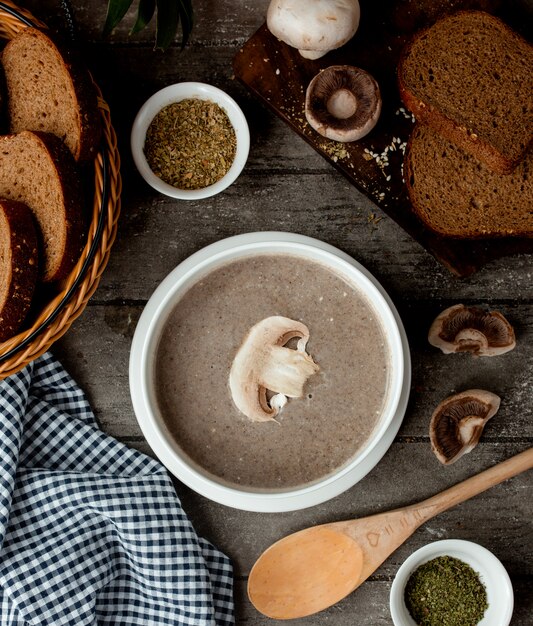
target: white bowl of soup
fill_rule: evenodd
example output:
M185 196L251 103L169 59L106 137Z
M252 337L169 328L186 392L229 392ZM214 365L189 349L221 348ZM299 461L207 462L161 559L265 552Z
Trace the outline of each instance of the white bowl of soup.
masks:
M235 236L207 246L182 262L161 283L148 302L137 325L130 354L130 390L135 413L143 433L158 458L179 480L209 499L232 507L259 512L277 512L301 509L327 501L353 486L377 464L393 441L405 413L410 385L410 357L405 331L393 303L374 277L351 257L321 241L291 233L263 232ZM309 330L305 351L316 365L297 396L285 397L284 405L273 417L254 422L238 400L229 379L238 355L256 326L271 319L283 319ZM262 405L268 413L277 388L263 394ZM295 349L288 341L284 349Z

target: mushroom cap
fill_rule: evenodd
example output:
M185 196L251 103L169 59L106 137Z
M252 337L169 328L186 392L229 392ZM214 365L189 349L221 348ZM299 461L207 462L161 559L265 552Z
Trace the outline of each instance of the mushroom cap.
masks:
M449 397L438 405L432 416L429 431L432 450L442 464L449 465L455 462L463 455L470 452L478 443L486 423L497 411L500 405L500 397L488 391L477 389L471 389Z
M376 124L381 111L381 97L379 87L374 78L364 70L353 66L343 65L335 65L327 68L317 74L310 83L306 91L305 114L308 122L320 135L336 141L345 142L356 141L370 132Z
M267 27L274 36L291 46L297 48L304 57L314 59L318 58L326 53L343 45L352 38L358 28L360 16L360 9L358 0L272 0L267 10Z
M428 340L430 344L441 349L446 354L461 352L469 352L477 356L495 356L512 350L516 346L514 330L505 317L497 311L486 312L477 307L470 307L460 304L445 309L434 321L430 328L428 335Z

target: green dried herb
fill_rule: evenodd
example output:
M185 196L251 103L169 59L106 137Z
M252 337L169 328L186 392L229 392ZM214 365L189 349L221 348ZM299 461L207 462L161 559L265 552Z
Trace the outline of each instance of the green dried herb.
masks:
M486 590L478 575L470 566L459 559L448 556L440 556L420 566L410 577L405 588L405 603L414 621L420 626L475 626L480 622L488 606Z
M217 104L210 101L192 98L171 104L163 108L153 119L148 129L144 147L144 152L148 163L153 172L165 182L177 188L191 190L203 188L213 184L222 178L229 170L236 155L236 138L235 131L224 109Z

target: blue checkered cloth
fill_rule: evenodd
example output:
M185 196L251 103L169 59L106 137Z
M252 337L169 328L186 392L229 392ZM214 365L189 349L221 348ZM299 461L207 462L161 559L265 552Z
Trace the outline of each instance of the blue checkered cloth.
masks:
M232 569L228 558L198 537L182 509L169 476L158 462L121 444L98 429L93 413L83 393L54 357L47 353L20 372L0 383L0 625L5 626L64 626L105 625L128 626L209 626L233 624Z

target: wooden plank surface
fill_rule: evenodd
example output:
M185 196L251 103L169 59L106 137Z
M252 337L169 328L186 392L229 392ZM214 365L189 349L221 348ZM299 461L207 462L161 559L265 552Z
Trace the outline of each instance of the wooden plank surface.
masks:
M257 230L281 230L299 232L338 246L369 268L389 291L406 325L413 362L413 384L407 415L393 445L376 468L351 490L327 503L301 512L267 515L239 511L210 502L176 482L177 493L199 533L213 541L232 558L236 571L237 624L251 626L264 626L274 623L258 614L245 598L246 577L255 558L271 543L286 534L309 525L369 514L420 500L533 445L533 257L524 254L493 261L470 278L458 280L446 270L386 214L351 185L313 149L257 101L233 78L232 58L263 21L268 2L194 0L197 22L190 44L181 54L176 46L164 54L152 52L152 30L130 38L131 14L106 43L100 36L106 2L73 0L79 42L111 108L123 156L124 196L119 235L101 284L86 310L54 350L87 393L103 429L129 445L150 453L133 414L128 387L128 356L135 325L145 303L165 275L189 255L205 245L230 235ZM247 114L252 140L249 160L241 177L224 193L212 199L187 203L164 198L147 187L133 169L128 147L130 127L137 109L156 89L181 80L198 80L215 84L234 96ZM515 590L514 626L530 626L533 609L533 479L531 471L476 497L424 525L352 595L324 613L294 622L300 626L379 626L392 624L387 603L391 582L400 564L413 550L436 539L461 538L473 540L493 550L509 570ZM473 359L465 355L444 356L426 343L427 328L439 310L461 301L504 311L517 330L517 350L495 359ZM426 428L433 408L447 394L474 386L486 387L502 395L502 409L489 423L481 443L471 454L447 469L440 466L431 452ZM58 0L29 0L24 4L47 22L63 25Z

